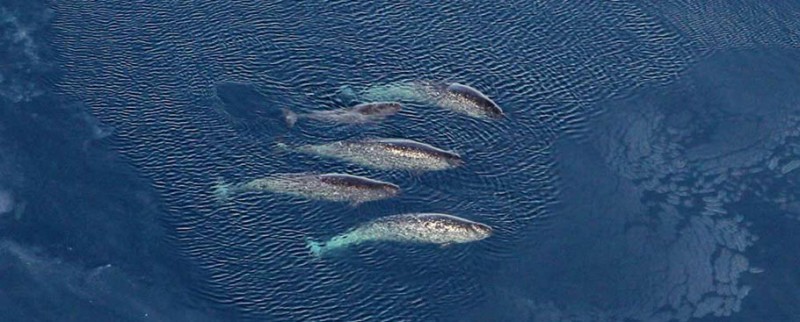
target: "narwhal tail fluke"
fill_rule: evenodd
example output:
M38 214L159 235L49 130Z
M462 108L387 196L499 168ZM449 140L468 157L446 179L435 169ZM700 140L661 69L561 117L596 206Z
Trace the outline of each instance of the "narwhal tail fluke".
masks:
M282 111L284 119L286 123L289 128L293 127L297 121L299 117L299 115L291 110L287 108L282 108Z
M320 257L327 251L326 247L319 242L313 240L309 238L306 239L307 246L309 249L312 255L316 257Z
M272 148L276 150L277 151L290 152L294 150L293 147L291 147L282 140L276 140L272 146Z
M236 187L231 184L227 183L223 181L219 181L214 187L214 195L218 202L226 202L230 197L236 190Z

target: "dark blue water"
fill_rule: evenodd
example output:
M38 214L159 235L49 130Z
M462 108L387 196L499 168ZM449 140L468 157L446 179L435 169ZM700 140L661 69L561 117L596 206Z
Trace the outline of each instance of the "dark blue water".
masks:
M789 1L754 4L713 1L701 5L681 2L545 3L530 2L426 4L329 2L325 4L257 1L157 2L4 1L0 2L0 321L385 321L800 321L799 271L800 189L800 5ZM478 88L498 103L508 115L504 120L479 120L417 102L379 124L343 126L305 120L288 129L280 108L303 112L345 107L359 100L341 89L370 90L397 82L416 80L458 81ZM377 243L354 246L331 257L313 258L306 247L305 238L325 239L377 217L408 212L444 212L492 225L496 233L484 241L447 247L413 244ZM348 172L393 182L405 190L398 198L352 206L266 193L249 193L223 203L215 198L213 186L281 172ZM344 162L277 149L275 143L308 144L363 137L405 137L457 151L464 157L464 167L440 172L379 171Z

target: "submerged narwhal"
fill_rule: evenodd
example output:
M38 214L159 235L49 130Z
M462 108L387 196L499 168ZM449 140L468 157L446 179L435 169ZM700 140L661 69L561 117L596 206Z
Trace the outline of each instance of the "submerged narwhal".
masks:
M217 186L215 192L220 200L227 199L231 194L249 191L266 191L303 197L308 199L341 202L348 202L354 206L364 202L374 201L394 197L402 191L397 185L391 183L354 175L334 173L318 174L296 173L289 174L278 174L249 181L244 183L231 185L225 184Z
M367 167L384 170L396 169L401 170L426 171L443 170L459 167L463 162L460 155L454 152L441 149L428 144L408 139L388 138L370 138L366 139L339 141L328 143L299 146L291 149L301 152L344 160Z
M386 118L399 112L403 107L401 103L393 102L369 102L355 105L351 107L332 110L316 111L308 113L299 114L287 109L283 109L284 116L287 124L291 127L299 120L303 118L332 123L351 124L358 124L382 121Z
M485 119L496 119L503 118L505 114L499 105L482 92L470 86L459 83L449 83L434 81L412 81L408 82L400 82L370 87L358 93L351 91L346 95L353 95L357 99L363 101L386 101L384 100L414 102L434 105L473 117Z
M307 244L313 255L320 256L331 251L366 242L394 242L438 244L444 246L457 243L464 243L482 240L492 235L493 229L487 225L451 215L438 213L411 213L382 217L359 225L342 234L335 236L324 242L318 242L308 239Z

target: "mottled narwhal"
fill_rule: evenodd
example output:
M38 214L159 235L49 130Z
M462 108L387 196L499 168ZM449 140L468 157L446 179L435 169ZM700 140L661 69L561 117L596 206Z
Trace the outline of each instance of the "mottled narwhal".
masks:
M217 186L215 192L219 199L224 200L234 193L250 191L266 191L303 197L308 199L341 202L348 202L354 206L364 202L374 201L394 197L402 191L397 185L391 183L354 175L334 173L318 174L292 173L290 174L279 174L253 180L240 184L229 185L225 184Z
M412 81L410 82L400 82L370 87L358 93L351 91L346 95L353 95L361 101L382 101L386 100L414 102L434 105L473 117L485 119L498 119L504 117L504 112L493 100L478 90L470 86L458 83L449 83L429 81Z
M406 139L388 138L373 138L367 139L341 141L312 145L305 145L293 148L293 150L328 157L340 159L371 168L385 170L397 169L401 170L424 171L445 170L460 166L463 162L460 155L454 152L445 150L420 142Z
M376 122L381 121L386 118L399 112L403 107L401 103L393 102L369 102L355 105L351 107L333 110L317 111L309 113L299 114L284 108L283 111L286 122L291 128L299 119L304 118L332 123L351 124L358 124Z
M342 234L335 236L324 242L317 242L309 239L306 244L315 256L320 256L330 251L366 242L394 242L438 244L444 246L456 243L464 243L482 240L492 235L493 229L487 225L451 215L436 213L412 213L408 214L392 215L376 219L357 226Z

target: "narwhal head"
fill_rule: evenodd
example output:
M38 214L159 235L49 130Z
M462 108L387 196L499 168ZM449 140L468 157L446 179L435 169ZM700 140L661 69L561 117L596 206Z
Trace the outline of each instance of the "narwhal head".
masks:
M401 193L402 189L397 185L390 183L384 183L381 187L382 192L383 190L383 195L386 197L393 197Z
M485 224L475 222L470 224L469 230L474 240L479 240L484 239L490 237L493 233L493 229L489 226Z
M446 151L446 153L443 153L442 156L446 163L452 167L458 167L463 166L464 162L461 156L457 153L450 151Z
M447 92L460 98L460 99L470 103L479 109L481 114L492 119L499 119L504 117L504 112L494 101L476 89L469 86L458 83L452 83L447 88Z
M477 241L490 237L493 233L493 229L489 226L485 224L464 219L460 219L456 222L453 222L451 227L458 237L454 238L454 242L459 243L465 243Z

